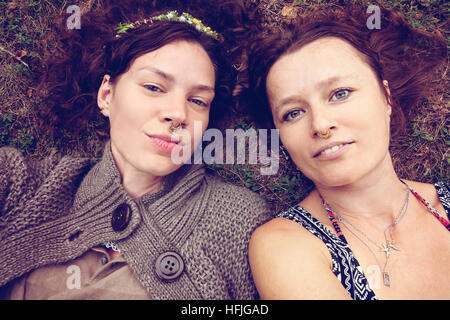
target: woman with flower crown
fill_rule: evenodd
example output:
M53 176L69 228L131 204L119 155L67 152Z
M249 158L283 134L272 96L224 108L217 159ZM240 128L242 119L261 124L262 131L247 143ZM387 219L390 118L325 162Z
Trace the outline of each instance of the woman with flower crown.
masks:
M187 159L201 139L194 131L194 123L200 124L203 133L208 126L214 126L230 105L229 93L233 84L232 59L225 54L225 47L231 48L224 32L243 19L239 5L230 1L212 6L205 1L192 1L185 7L176 2L170 9L159 7L158 2L132 2L120 1L118 7L110 0L107 7L82 15L80 30L60 30L62 50L51 57L43 83L48 92L47 102L42 111L48 121L69 130L82 128L101 116L106 118L110 134L100 161L93 166L89 160L66 156L61 159L50 158L35 162L28 161L15 149L7 147L0 149L0 296L4 299L252 299L257 296L247 260L247 247L251 231L270 217L268 207L257 195L242 187L234 186L206 173L203 166L174 163L171 158L172 150L178 150Z

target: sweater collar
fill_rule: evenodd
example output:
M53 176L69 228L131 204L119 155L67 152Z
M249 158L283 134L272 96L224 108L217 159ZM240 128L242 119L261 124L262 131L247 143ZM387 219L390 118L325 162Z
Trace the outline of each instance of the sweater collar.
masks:
M100 197L105 194L105 190L116 189L129 199L130 197L122 186L122 179L112 154L110 141L108 141L105 146L101 160L90 170L83 180L78 190L75 202L83 201L83 199L91 199ZM176 193L185 191L200 183L205 173L204 165L185 165L166 176L162 184L161 188L154 192L146 194L140 198L144 204L148 205L166 195L171 191Z
M116 205L121 202L136 203L142 204L148 214L151 215L151 220L159 225L159 227L172 241L181 235L177 235L181 230L176 230L172 228L178 225L183 221L194 221L193 217L199 217L204 208L203 205L190 208L187 204L201 188L205 173L204 165L194 165L190 164L184 165L172 173L165 177L162 186L158 191L146 194L138 199L132 199L123 187L120 173L113 158L111 150L111 144L109 140L105 146L101 160L91 168L82 181L75 197L73 209L77 212L91 212L100 207L104 208L108 207L111 211L115 209ZM103 209L102 215L109 215Z

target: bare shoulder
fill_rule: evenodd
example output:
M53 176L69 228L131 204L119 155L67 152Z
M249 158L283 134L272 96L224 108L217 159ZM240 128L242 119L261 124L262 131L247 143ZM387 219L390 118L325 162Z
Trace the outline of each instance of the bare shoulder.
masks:
M271 220L257 228L252 235L250 242L249 253L252 256L261 260L277 258L281 261L285 259L292 259L293 256L297 257L298 261L310 263L318 262L330 266L332 266L331 257L327 248L323 242L298 223L288 219L279 217Z
M418 182L416 181L406 180L402 180L415 191L428 202L429 202L431 206L437 209L442 208L442 205L440 201L439 196L435 187L434 184Z
M313 235L297 223L291 220L284 218L274 218L257 228L252 235L251 244L254 246L260 246L271 247L275 250L280 247L298 247L307 246L307 243L313 240Z
M331 298L335 297L344 298L348 295L331 270L331 257L325 245L316 237L296 222L283 218L276 218L257 228L251 238L249 250L249 258L254 280L261 298L266 299L298 299Z

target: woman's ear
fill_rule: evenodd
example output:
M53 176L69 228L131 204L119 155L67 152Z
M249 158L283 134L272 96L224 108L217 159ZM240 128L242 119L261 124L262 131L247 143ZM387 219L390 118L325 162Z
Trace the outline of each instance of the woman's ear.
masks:
M100 108L101 112L104 116L109 117L110 111L111 98L112 96L113 90L113 86L110 81L110 75L104 75L102 83L98 91L97 100L98 107Z
M388 108L387 112L389 117L392 113L392 104L391 93L389 88L389 84L387 80L383 80L382 82L386 93L387 93L387 102Z

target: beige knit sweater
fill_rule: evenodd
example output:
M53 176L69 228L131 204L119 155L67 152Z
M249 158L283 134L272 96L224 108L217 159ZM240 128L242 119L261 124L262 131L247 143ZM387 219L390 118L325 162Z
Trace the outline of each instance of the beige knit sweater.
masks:
M153 299L253 299L258 296L251 278L247 255L248 241L253 230L271 217L269 208L262 199L247 189L229 184L216 177L206 174L203 167L198 165L185 165L165 179L162 189L133 200L122 187L120 175L114 163L108 142L102 160L92 167L88 159L65 157L59 160L50 158L37 162L29 162L15 149L6 147L0 149L0 287L27 272L45 265L65 262L75 259L91 248L107 241L115 241L137 278ZM160 253L174 251L180 254L186 267L180 277L172 281L160 280L155 271L155 263ZM111 220L113 211L123 202L131 206L131 220L123 231L114 232Z

